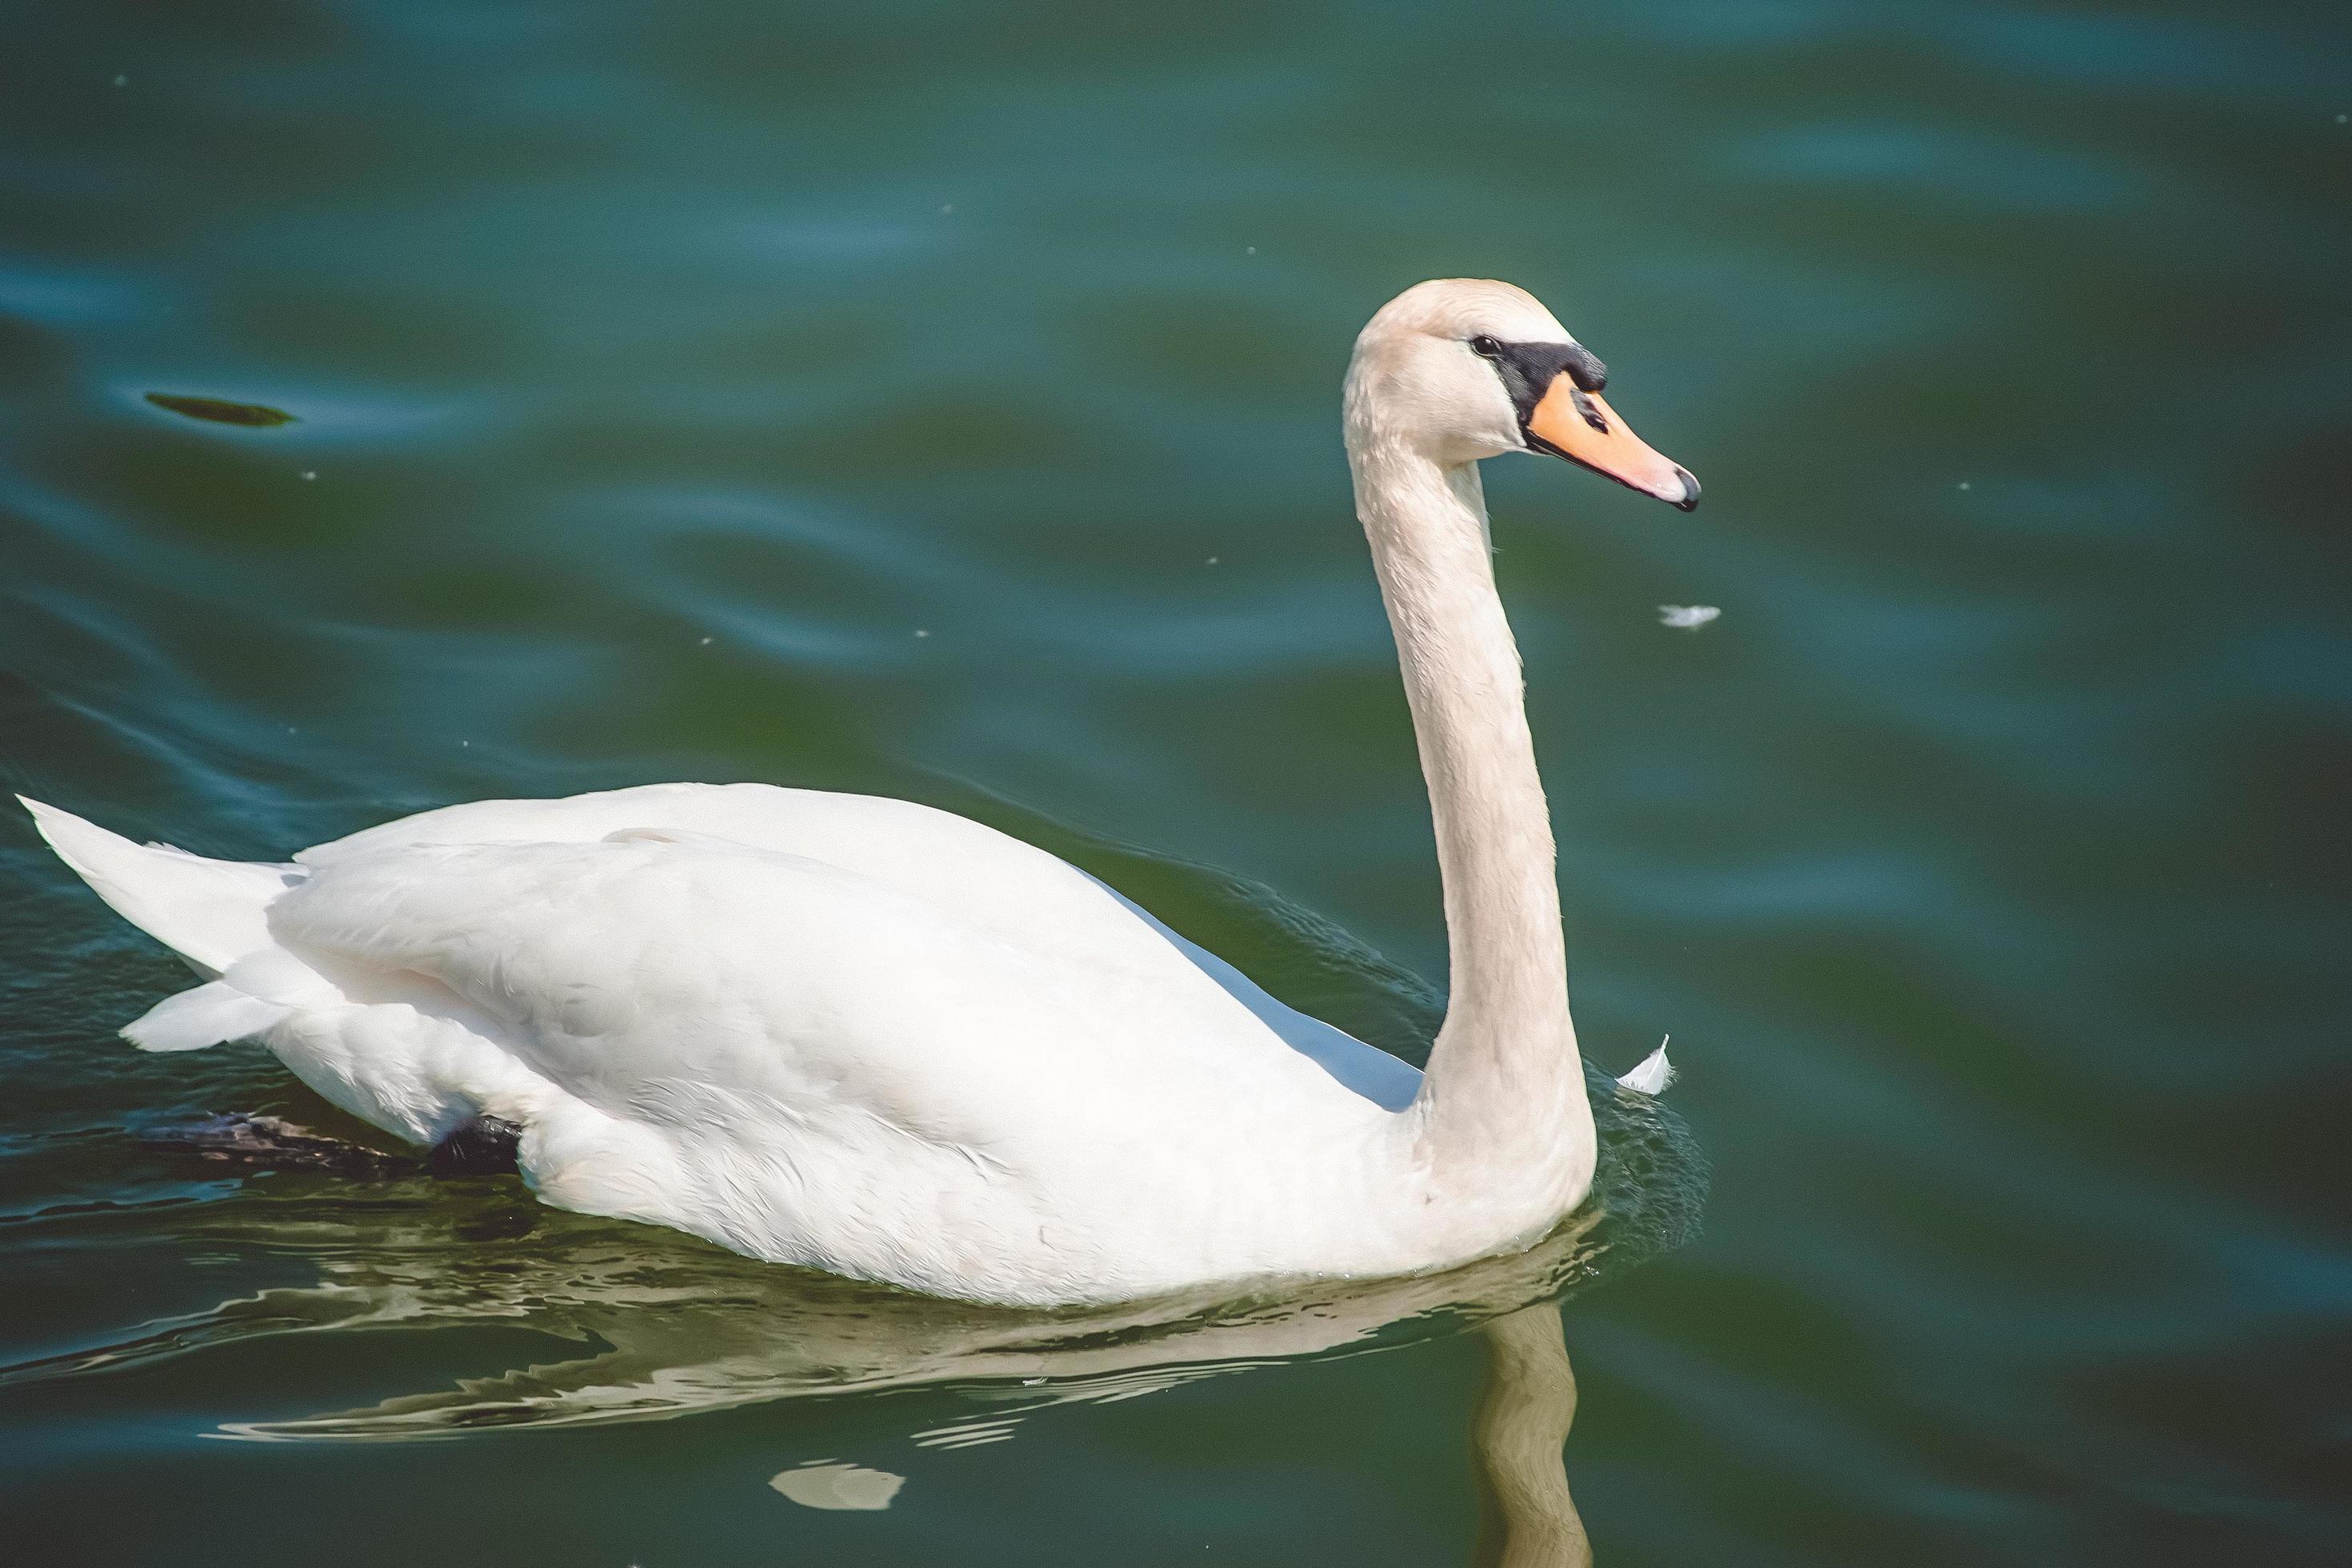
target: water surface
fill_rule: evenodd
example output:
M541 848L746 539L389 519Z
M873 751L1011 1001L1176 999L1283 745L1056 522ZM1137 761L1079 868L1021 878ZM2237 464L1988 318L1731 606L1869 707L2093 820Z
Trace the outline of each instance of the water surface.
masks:
M447 800L702 777L896 793L975 813L1070 855L1284 994L1410 1055L1424 1044L1444 956L1424 796L1337 440L1337 380L1362 318L1422 276L1491 274L1533 288L1612 365L1615 405L1708 487L1689 518L1552 463L1489 464L1497 549L1556 815L1581 1037L1612 1073L1673 1031L1688 1133L1611 1109L1621 1211L1522 1270L1407 1296L1189 1305L1151 1323L1003 1323L745 1266L670 1237L543 1211L509 1185L253 1174L152 1149L147 1131L233 1110L339 1126L255 1049L142 1058L110 1037L182 973L0 822L0 1515L85 1561L404 1563L453 1542L508 1563L1575 1562L1752 1564L2326 1563L2352 1555L2347 1474L2343 794L2352 723L2345 560L2352 33L2337 6L1782 1L1197 8L268 0L161 7L93 0L15 17L0 66L0 781L141 837L261 858ZM1720 606L1696 632L1659 625L1661 604Z

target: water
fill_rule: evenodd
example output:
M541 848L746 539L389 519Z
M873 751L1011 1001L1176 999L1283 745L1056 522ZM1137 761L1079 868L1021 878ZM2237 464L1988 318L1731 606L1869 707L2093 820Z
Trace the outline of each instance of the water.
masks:
M13 17L0 89L0 783L202 852L263 857L442 801L698 776L891 792L976 812L1074 856L1279 991L1411 1053L1444 955L1421 781L1336 438L1336 381L1362 317L1421 276L1494 274L1530 286L1611 363L1616 406L1708 488L1689 519L1554 464L1490 463L1496 539L1558 824L1580 1030L1612 1072L1674 1032L1687 1132L1610 1110L1620 1211L1517 1271L1121 1322L1006 1321L750 1267L666 1236L543 1211L507 1184L249 1174L151 1148L146 1130L243 1110L344 1131L253 1049L142 1058L108 1037L179 973L0 822L0 1505L12 1536L100 1562L405 1561L454 1550L517 1563L1576 1562L1580 1521L1602 1563L2309 1563L2352 1555L2347 1468L2343 784L2352 704L2344 550L2352 34L2338 7L1802 3L1161 10L271 0L163 8L91 1ZM283 410L285 425L193 418L152 394ZM1658 604L1720 605L1697 631L1659 626Z

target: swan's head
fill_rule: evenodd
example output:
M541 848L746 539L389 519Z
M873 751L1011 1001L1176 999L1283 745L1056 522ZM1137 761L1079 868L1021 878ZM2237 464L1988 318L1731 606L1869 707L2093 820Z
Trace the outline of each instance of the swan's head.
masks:
M1359 337L1348 375L1347 411L1352 443L1360 452L1380 444L1402 444L1444 464L1473 461L1511 451L1538 452L1564 458L1687 511L1698 503L1696 479L1642 442L1600 395L1607 372L1530 294L1504 282L1477 279L1440 279L1419 284L1392 300L1375 315Z

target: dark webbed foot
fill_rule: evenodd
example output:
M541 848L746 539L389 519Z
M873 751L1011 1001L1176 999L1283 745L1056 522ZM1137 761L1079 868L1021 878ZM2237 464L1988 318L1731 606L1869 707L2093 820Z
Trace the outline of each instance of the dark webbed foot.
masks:
M145 1146L160 1152L251 1170L310 1170L362 1180L394 1180L420 1174L474 1176L516 1173L519 1126L488 1115L468 1119L423 1157L383 1151L315 1131L273 1116L234 1113L212 1117L187 1126L152 1129L141 1135Z
M517 1171L517 1152L520 1127L496 1117L477 1116L461 1124L426 1155L426 1168L431 1173L447 1175L478 1175L512 1173Z
M319 1133L271 1115L226 1114L184 1127L153 1129L141 1135L142 1143L159 1151L248 1169L321 1171L360 1179L391 1179L415 1174L419 1166L415 1157L381 1151Z

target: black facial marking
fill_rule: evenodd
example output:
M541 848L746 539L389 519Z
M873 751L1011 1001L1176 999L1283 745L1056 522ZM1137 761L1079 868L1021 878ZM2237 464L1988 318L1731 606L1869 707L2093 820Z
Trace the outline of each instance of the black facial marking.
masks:
M1533 343L1500 342L1484 336L1469 341L1473 350L1492 362L1515 405L1523 436L1536 407L1559 374L1567 374L1575 391L1577 409L1594 428L1606 430L1606 422L1583 394L1603 390L1607 371L1601 361L1580 344L1557 342ZM1537 445L1537 439L1528 435L1530 445Z
M1532 416L1555 380L1564 373L1570 379L1573 407L1591 428L1606 435L1610 422L1589 395L1601 391L1608 376L1603 363L1580 345L1570 343L1506 343L1483 335L1468 340L1468 346L1493 363L1514 404L1522 439L1528 450L1560 457L1644 494L1653 493L1549 443L1530 428ZM1697 505L1698 484L1686 471L1676 468L1685 486L1685 499L1673 502L1680 510L1692 511Z

